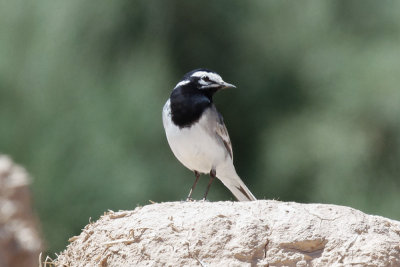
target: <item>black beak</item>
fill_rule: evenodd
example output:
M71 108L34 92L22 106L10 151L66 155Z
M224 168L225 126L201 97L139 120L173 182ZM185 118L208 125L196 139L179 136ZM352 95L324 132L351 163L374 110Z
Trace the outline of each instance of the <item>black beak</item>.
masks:
M221 85L221 89L234 88L236 88L236 86L232 84L224 82L221 82L220 85Z

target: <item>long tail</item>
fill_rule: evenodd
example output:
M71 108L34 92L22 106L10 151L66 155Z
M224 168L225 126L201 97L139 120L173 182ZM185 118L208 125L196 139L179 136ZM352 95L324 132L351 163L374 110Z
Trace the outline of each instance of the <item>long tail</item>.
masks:
M217 176L222 182L232 193L239 201L253 201L257 200L240 178L236 173L235 171L225 172L226 173L223 172L219 174L217 170Z

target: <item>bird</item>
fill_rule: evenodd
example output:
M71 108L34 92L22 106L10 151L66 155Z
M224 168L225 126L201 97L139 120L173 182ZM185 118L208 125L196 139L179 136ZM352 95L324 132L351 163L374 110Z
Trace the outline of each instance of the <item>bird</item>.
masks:
M191 197L201 174L209 174L210 178L203 199L206 200L208 192L213 181L216 177L230 190L237 200L242 201L252 201L257 200L240 178L235 169L233 162L233 155L232 146L227 129L224 123L222 115L218 111L213 102L213 95L220 90L230 88L237 88L232 84L225 82L219 74L211 70L204 68L199 68L186 73L180 81L176 84L164 106L162 112L162 119L168 143L174 155L185 167L194 172L195 177L195 181L189 192L187 200L192 201Z

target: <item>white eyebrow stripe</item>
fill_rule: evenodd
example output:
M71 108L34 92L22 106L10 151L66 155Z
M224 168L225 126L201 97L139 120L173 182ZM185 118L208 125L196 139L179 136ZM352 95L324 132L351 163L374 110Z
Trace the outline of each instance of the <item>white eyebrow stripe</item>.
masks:
M188 80L184 80L182 81L181 81L176 85L174 89L180 86L186 85L187 84L191 82Z
M219 83L223 81L220 75L219 75L215 73L203 71L197 71L190 76L194 77L198 77L207 76L211 81Z
M190 76L195 77L202 77L200 76L211 74L208 72L202 71L198 71L194 73Z

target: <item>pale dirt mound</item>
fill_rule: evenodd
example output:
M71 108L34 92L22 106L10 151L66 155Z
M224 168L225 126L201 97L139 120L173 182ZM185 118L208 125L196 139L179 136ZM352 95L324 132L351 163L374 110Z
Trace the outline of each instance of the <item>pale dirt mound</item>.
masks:
M275 201L256 201L254 202L178 202L155 204L137 208L133 211L108 212L97 221L86 226L80 235L69 239L72 243L59 256L54 263L63 266L218 266L400 266L400 222L377 216L368 215L351 208L332 205L287 203Z

